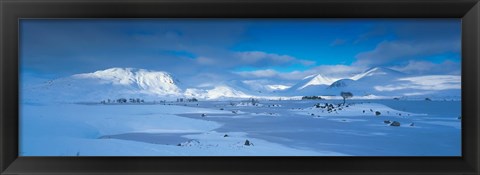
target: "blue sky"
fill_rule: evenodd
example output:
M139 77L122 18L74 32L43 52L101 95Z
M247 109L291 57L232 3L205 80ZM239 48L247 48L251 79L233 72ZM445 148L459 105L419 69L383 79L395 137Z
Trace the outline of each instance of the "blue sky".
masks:
M215 82L260 79L290 84L306 76L316 73L320 73L333 77L345 77L375 66L382 66L417 75L430 74L460 74L460 50L461 23L460 19L216 19L187 19L103 20L62 20L56 19L46 20L24 19L20 23L20 49L21 73L23 80L31 83L114 67L128 67L167 71L188 84L194 85L207 78Z

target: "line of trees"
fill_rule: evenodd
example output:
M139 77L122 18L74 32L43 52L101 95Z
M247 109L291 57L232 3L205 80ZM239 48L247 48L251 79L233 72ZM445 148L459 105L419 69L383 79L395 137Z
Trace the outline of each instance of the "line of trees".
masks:
M144 99L136 98L128 98L130 99L123 98L119 98L117 99L112 99L102 100L101 102L102 104L119 103L143 103L145 102Z
M180 102L197 102L199 101L195 98L177 98L177 100L175 101Z
M302 100L323 100L323 98L319 96L304 96L303 95Z

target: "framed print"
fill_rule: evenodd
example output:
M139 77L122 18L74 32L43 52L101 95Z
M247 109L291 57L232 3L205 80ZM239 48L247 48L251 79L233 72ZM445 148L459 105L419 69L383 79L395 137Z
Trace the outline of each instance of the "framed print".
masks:
M478 83L479 1L436 1L414 2L406 1L311 1L288 2L278 1L177 1L95 1L2 1L1 118L1 171L5 174L58 173L104 173L108 174L127 173L141 174L158 173L304 173L382 173L443 173L478 174Z
M19 79L20 111L19 136L20 156L461 156L461 19L221 19L206 18L196 19L20 19L20 52Z

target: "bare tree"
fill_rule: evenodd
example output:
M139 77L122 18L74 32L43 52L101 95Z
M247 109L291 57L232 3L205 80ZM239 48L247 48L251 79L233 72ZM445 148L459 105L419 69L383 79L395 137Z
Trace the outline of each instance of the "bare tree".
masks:
M353 97L353 94L350 92L341 92L340 95L342 96L343 100L343 104L345 104L347 98L349 98Z

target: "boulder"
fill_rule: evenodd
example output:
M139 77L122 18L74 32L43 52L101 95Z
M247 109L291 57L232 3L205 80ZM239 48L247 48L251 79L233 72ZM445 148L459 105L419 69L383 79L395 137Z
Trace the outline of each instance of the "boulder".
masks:
M377 116L381 115L381 112L377 111L375 113L376 117Z
M401 125L400 122L396 121L392 121L394 122L390 123L390 126L397 126L397 127Z
M247 139L244 144L245 145L247 146L254 145Z

